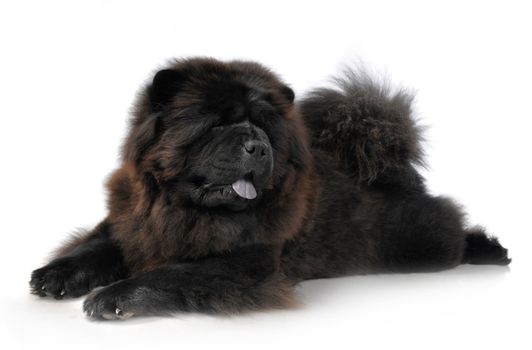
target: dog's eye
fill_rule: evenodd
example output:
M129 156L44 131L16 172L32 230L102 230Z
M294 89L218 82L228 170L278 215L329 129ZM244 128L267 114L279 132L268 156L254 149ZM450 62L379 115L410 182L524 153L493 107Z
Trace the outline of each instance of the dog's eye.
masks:
M252 121L252 122L258 126L263 127L267 127L275 124L281 120L281 116L278 114L272 111L264 111L263 113L259 113L255 115Z

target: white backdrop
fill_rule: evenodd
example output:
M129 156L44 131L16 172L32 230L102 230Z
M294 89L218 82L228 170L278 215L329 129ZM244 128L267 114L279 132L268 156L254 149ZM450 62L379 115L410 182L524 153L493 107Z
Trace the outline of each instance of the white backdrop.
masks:
M273 349L294 346L303 348L416 349L531 349L530 337L532 244L529 220L532 199L530 156L531 149L531 12L526 1L477 2L379 1L362 2L214 1L91 1L7 1L0 3L0 230L1 234L0 347L4 349L82 349L126 346L130 349L152 346ZM301 285L298 292L305 305L299 310L250 314L231 318L196 315L132 320L124 323L96 323L87 321L81 312L81 300L55 302L28 295L29 273L43 263L47 254L74 228L93 225L105 216L105 195L102 185L108 173L117 165L118 148L125 131L127 112L138 86L167 58L206 55L224 59L241 58L261 61L282 75L299 95L310 88L326 82L327 76L338 71L341 65L359 60L390 77L392 82L417 90L416 109L427 129L428 184L433 193L451 195L465 205L472 223L482 223L508 247L514 260L510 268L469 266L434 274L353 277L308 282Z

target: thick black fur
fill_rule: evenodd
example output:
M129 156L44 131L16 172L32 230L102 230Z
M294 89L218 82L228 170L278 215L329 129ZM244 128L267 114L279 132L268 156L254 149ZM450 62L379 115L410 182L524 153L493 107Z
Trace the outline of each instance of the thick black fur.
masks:
M431 196L427 191L422 177L415 167L424 165L421 144L421 130L412 115L412 95L403 90L394 92L384 84L379 84L363 71L346 70L343 77L336 79L337 88L320 88L309 93L300 104L301 111L312 136L311 140L322 181L321 201L313 230L286 245L283 257L287 262L289 276L309 278L338 276L352 273L436 271L451 268L461 263L508 265L510 261L506 251L495 238L489 238L482 229L468 230L461 208L448 198Z
M378 182L408 183L419 176L412 174L412 165L423 165L423 155L421 147L421 128L412 116L412 95L403 90L393 93L385 83L376 83L365 71L345 69L343 77L335 79L337 89L320 88L310 92L301 103L303 116L312 136L312 146L325 152L336 159L343 171L355 175L356 180L367 183Z
M512 261L508 257L508 250L501 246L496 237L490 237L486 235L482 229L473 229L466 235L466 250L462 262L466 264L484 264L507 265Z
M404 91L394 92L359 72L347 71L335 88L314 90L294 105L294 92L271 72L258 64L240 61L224 62L202 58L178 61L156 74L139 98L123 152L123 163L109 181L109 216L93 230L76 237L62 248L49 264L33 272L30 283L32 292L42 297L77 297L88 293L97 286L110 285L89 295L83 309L91 319L125 319L135 315L156 315L190 311L228 313L293 305L292 292L294 284L306 279L370 273L436 271L454 267L462 263L508 265L511 260L496 238L488 236L483 229L468 227L461 209L451 199L429 195L418 169L423 163L420 129L412 115L412 96ZM236 193L231 184L238 179L252 181L257 191L257 198L246 199Z

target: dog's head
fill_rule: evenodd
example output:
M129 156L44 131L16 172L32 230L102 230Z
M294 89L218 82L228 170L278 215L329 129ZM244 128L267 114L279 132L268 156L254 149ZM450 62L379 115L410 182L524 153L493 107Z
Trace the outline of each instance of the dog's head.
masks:
M265 192L280 191L284 180L305 168L309 158L305 135L300 118L293 108L294 92L271 72L259 64L239 61L225 62L204 58L175 61L171 66L156 73L153 79L142 92L136 107L129 134L123 149L124 161L133 163L138 173L153 193L164 193L182 198L193 205L210 208L223 207L235 210L242 210L260 202Z

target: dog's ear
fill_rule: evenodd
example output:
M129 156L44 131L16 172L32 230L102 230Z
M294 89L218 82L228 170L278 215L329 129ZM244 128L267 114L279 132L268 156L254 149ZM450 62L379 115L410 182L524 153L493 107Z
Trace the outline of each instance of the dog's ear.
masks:
M151 87L149 89L149 95L152 111L156 112L160 111L166 107L177 93L181 87L184 79L183 75L180 71L171 69L166 69L160 71L155 74Z
M280 90L282 95L291 103L294 102L295 97L295 93L294 92L290 87L286 85L282 85Z

